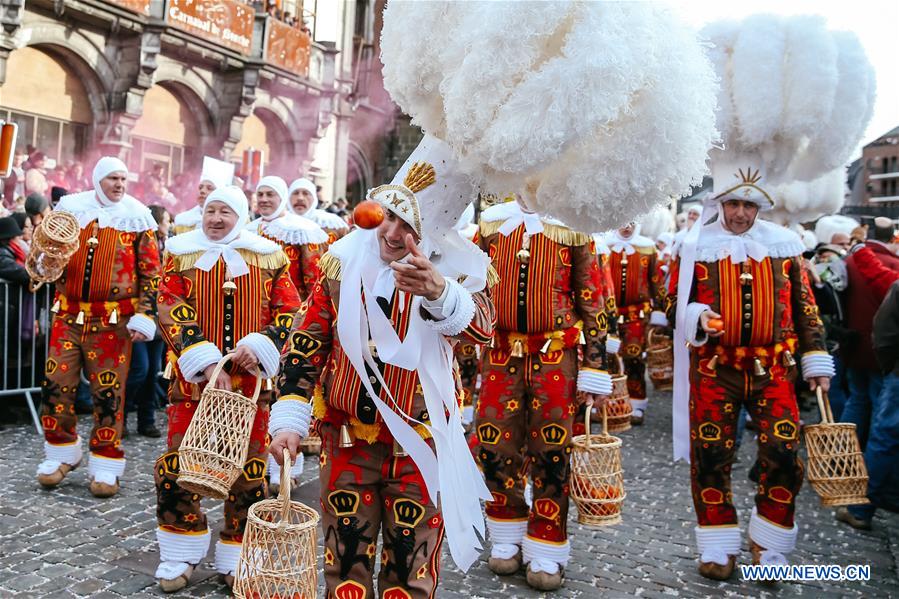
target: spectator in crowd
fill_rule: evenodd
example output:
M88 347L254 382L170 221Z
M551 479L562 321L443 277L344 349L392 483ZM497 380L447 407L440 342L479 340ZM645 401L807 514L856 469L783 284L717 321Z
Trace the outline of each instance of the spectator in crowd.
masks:
M16 221L19 227L22 231L22 235L20 243L25 249L26 253L30 247L33 231L33 226L30 219L28 217L24 212L13 212L11 215Z
M154 422L158 403L157 375L162 370L164 343L157 328L155 337L148 341L134 343L132 348L131 363L126 386L125 417L123 436L127 430L128 413L137 411L137 430L140 435L157 439L162 434ZM164 207L158 204L153 204L148 207L158 226L156 237L160 257L162 255L172 220L171 215Z
M45 167L46 163L46 156L41 152L34 152L31 156L29 160L31 167L25 173L25 194L37 193L43 195L49 193L50 188Z
M13 216L0 218L0 279L7 281L24 285L29 283L30 279L24 265L28 250L21 244L23 232Z
M850 395L842 415L842 421L854 423L862 449L866 446L874 399L880 396L883 378L878 367L871 340L874 315L884 297L883 293L876 293L876 279L864 276L871 266L865 260L867 254L858 255L859 251L868 249L883 268L899 273L899 258L888 245L893 236L893 228L891 219L879 217L875 221L872 237L863 244L858 244L846 259L848 278L848 292L846 305L848 318L848 326L858 335L845 353Z
M17 198L25 195L24 190L25 172L22 166L27 156L21 152L17 152L14 157L13 164L10 174L3 181L2 187L3 199L3 206L11 210L15 209Z
M90 179L85 175L83 163L75 161L68 170L65 184L60 186L75 192L79 192L89 190L92 186Z
M850 235L844 232L835 232L831 237L829 242L831 246L836 246L844 252L848 251L851 246L851 240Z
M61 198L70 192L65 188L57 186L51 187L51 209L55 209Z
M30 219L34 227L37 227L49 213L51 209L44 195L40 193L32 193L26 198L25 205L25 212Z
M870 430L864 457L869 476L867 495L871 503L867 505L856 505L838 508L836 518L858 529L869 530L875 512L879 508L897 512L899 508L899 280L892 284L886 297L875 314L873 321L873 345L883 379L880 393L873 407Z
M848 283L848 274L842 258L844 252L841 247L833 244L819 244L815 249L813 262L807 264L807 271L826 331L826 347L833 358L835 373L831 380L829 395L832 410L835 420L839 421L848 397L848 387L844 362L841 356L841 348L849 346L853 335L847 326L844 294ZM849 236L842 233L848 243Z
M47 173L47 181L51 189L53 186L64 186L68 184L68 177L67 170L62 164L57 164Z

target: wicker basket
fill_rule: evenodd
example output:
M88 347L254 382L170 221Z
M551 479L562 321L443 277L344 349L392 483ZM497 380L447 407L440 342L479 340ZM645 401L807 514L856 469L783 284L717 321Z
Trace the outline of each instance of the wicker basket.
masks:
M610 399L606 402L607 430L613 433L626 431L631 428L631 416L633 412L627 386L627 379L622 358L618 355L618 374L612 377L612 393ZM602 415L594 409L587 411L592 413L592 419L597 422L602 421Z
M603 412L603 430L600 436L591 436L589 419L586 424L586 434L575 437L572 441L570 496L578 508L578 522L586 526L597 527L613 525L622 522L621 509L626 495L623 482L623 472L621 462L621 440L608 434L606 411L604 407Z
M26 259L25 267L31 279L38 284L32 288L35 290L42 284L56 281L64 271L69 260L77 251L79 247L80 226L76 217L68 212L53 211L38 225L33 234L31 249Z
M671 390L673 386L673 364L674 360L672 340L651 328L648 334L647 357L647 371L655 389L662 390Z
M178 451L179 455L180 471L177 481L178 485L191 492L204 496L222 499L227 498L230 488L241 474L247 457L251 431L257 409L257 402L261 388L262 378L258 376L252 400L238 393L214 388L209 384L204 390ZM216 366L211 379L215 380L230 357L228 353Z
M808 456L807 478L812 487L821 499L822 506L833 506L857 505L870 503L866 496L867 491L868 475L856 433L856 425L849 423L834 423L829 401L818 386L817 397L822 423L804 427Z
M284 449L284 462L281 469L281 486L278 498L260 501L250 507L233 588L234 596L241 599L274 598L292 599L296 598L311 599L317 597L317 576L316 535L319 519L318 513L304 504L290 500L291 485L289 452Z

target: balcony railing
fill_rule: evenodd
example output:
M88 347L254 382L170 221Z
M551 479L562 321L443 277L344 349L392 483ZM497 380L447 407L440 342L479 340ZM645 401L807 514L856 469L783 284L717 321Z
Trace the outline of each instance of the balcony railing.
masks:
M879 180L895 178L899 178L899 170L895 170L897 171L893 171L878 173L870 174L868 178L871 180Z

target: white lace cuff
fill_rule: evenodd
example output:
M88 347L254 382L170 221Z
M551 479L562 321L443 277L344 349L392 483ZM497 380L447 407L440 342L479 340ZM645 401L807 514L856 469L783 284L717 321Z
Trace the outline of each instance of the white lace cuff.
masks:
M247 346L256 357L260 364L265 378L271 378L277 375L280 364L280 353L270 338L263 334L257 332L253 332L248 334L237 342L236 347Z
M156 535L159 546L160 560L164 562L181 562L195 565L204 559L208 551L211 537L209 529L201 533L181 534L157 528Z
M156 332L156 323L154 319L144 314L138 313L134 313L130 318L126 326L129 331L134 331L143 334L148 340L152 340L155 336Z
M233 575L236 571L239 560L241 549L241 543L225 542L220 540L216 542L215 553L215 567L217 572L224 575Z
M208 366L216 364L222 359L222 353L215 345L208 341L204 341L191 346L184 351L178 359L178 363L179 369L187 382L196 384L205 380L205 376L204 371Z
M492 518L488 516L485 520L488 533L491 540L494 544L506 544L520 546L524 538L527 531L527 519L519 520L500 520Z
M295 396L284 396L274 403L271 408L269 423L269 434L273 437L282 432L293 432L304 438L308 435L312 411L312 404L299 399Z
M739 526L706 527L696 526L694 530L697 546L700 553L704 554L716 551L722 552L728 555L739 555L741 548L741 532Z
M446 279L445 297L442 304L442 309L437 309L435 305L428 306L423 301L422 306L432 315L443 312L443 320L435 320L425 319L426 324L443 335L450 337L458 335L468 327L474 317L476 307L470 292L454 281ZM447 313L447 306L452 308L451 313Z
M111 485L115 485L124 472L126 464L126 459L122 458L110 458L91 453L88 464L88 469L89 477L99 483Z
M708 340L708 336L700 325L700 318L703 313L711 309L708 305L694 302L689 304L686 309L684 328L685 326L684 334L686 339L690 345L697 347L704 345Z
M801 360L801 366L803 377L806 380L817 377L834 377L835 371L832 356L823 351L814 351L803 354Z
M578 373L577 388L579 391L601 395L610 395L612 391L612 380L610 375L607 371L589 368L581 368Z
M529 536L525 536L522 543L522 552L523 560L525 564L529 563L533 560L547 560L557 563L563 567L567 566L570 556L570 544L567 540L563 543L552 543L539 540Z
M650 320L649 322L650 326L654 326L667 327L669 323L667 318L664 312L658 311L652 311L650 316Z

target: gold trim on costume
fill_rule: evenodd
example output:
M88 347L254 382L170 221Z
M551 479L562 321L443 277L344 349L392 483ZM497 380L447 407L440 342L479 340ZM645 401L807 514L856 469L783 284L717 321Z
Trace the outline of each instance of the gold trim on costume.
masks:
M261 254L243 249L238 249L237 251L248 265L263 269L277 269L289 265L289 260L282 250L277 251L269 254ZM206 251L199 251L181 255L165 253L172 258L174 270L180 272L194 268L196 262Z
M543 225L544 229L542 234L549 239L557 243L568 246L581 246L586 244L591 240L591 236L587 234L575 231L565 226L545 223ZM482 221L479 226L481 237L487 237L495 234L505 221L499 220L497 221Z

